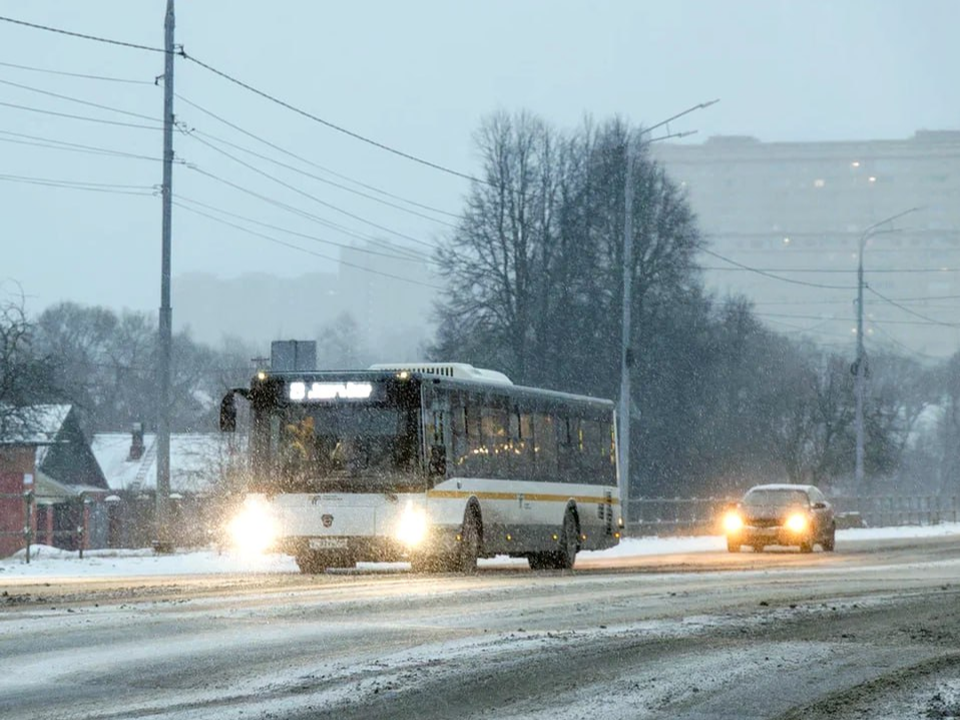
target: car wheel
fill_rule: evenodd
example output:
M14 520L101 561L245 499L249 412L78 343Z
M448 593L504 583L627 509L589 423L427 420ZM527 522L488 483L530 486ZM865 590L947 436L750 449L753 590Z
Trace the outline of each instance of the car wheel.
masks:
M831 528L828 534L824 539L821 544L824 551L829 552L833 552L835 549L835 535L836 531L835 527L831 527Z
M800 553L811 553L813 550L813 541L804 541L806 542L801 542L800 547Z
M756 543L752 545L753 551L759 553L764 551L765 547L765 545L761 543Z
M732 539L728 538L727 541L727 546L728 552L733 553L739 553L741 548L741 543Z

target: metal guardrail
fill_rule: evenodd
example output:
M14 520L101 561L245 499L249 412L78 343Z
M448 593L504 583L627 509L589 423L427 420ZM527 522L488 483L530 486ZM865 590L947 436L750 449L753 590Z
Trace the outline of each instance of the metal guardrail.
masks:
M935 525L947 522L960 522L960 495L930 495L925 496L837 496L828 498L839 517L859 519L849 523L854 526L881 527ZM694 534L715 534L720 532L719 524L726 508L741 498L638 498L630 501L629 520L626 524L626 535L631 536Z

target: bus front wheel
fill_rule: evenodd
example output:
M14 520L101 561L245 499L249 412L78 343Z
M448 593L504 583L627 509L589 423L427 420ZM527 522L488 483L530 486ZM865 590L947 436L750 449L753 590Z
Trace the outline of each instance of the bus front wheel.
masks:
M325 570L320 553L313 551L307 551L296 554L296 562L302 574L316 574L321 573Z

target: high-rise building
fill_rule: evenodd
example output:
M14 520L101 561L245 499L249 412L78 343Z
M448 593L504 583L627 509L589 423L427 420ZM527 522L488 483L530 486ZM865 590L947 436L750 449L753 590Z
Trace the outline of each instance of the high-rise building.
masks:
M862 239L866 286L864 298L865 338L867 344L941 359L960 350L960 131L918 131L910 139L825 142L763 142L748 136L713 136L700 145L658 144L651 146L654 158L663 164L673 179L685 188L713 255L703 254L707 285L721 294L743 294L754 302L757 314L775 330L853 349L855 342L858 250ZM896 220L870 230L877 222L915 208Z

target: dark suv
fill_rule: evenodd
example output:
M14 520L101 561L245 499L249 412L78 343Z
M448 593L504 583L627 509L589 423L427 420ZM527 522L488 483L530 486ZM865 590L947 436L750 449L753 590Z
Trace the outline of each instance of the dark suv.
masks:
M820 544L824 551L833 551L835 546L835 527L834 511L820 490L810 485L772 484L755 486L748 491L740 502L725 515L723 524L729 552L739 552L743 545L752 546L755 551L761 551L768 545L798 545L801 552L812 552L814 544Z

